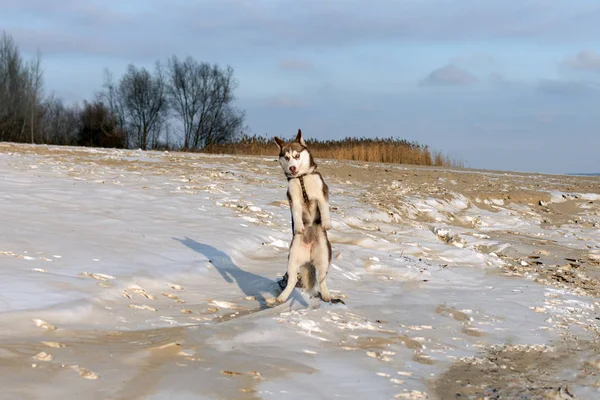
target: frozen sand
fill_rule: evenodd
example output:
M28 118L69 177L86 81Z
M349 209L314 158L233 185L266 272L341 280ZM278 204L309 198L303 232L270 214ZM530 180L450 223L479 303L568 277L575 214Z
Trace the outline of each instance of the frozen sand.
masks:
M345 296L346 306L321 304L304 298L297 290L291 303L265 310L265 301L277 295L276 279L284 274L291 229L285 195L286 181L273 157L232 157L0 144L0 378L6 398L198 399L227 398L358 398L371 399L440 397L440 377L447 380L450 370L476 361L499 345L527 345L517 349L559 353L564 338L593 341L598 339L597 264L593 257L600 252L599 178L437 170L428 168L317 161L331 189L334 259L328 282L333 294ZM585 348L551 380L558 389L569 381L569 391L581 399L599 395L593 380L595 353Z

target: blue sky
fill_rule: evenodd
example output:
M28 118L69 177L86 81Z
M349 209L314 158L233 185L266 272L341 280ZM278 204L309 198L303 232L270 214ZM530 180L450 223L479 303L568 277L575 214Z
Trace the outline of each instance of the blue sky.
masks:
M70 103L90 98L101 88L104 68L109 68L117 78L130 63L147 67L174 54L234 67L239 84L237 105L247 111L247 122L255 133L288 137L301 127L306 136L320 138L342 138L346 136L394 136L417 141L465 161L469 167L478 168L557 173L568 172L600 172L600 0L395 0L306 0L298 1L268 0L168 1L0 0L0 28L13 36L25 54L42 51L47 93L53 91Z

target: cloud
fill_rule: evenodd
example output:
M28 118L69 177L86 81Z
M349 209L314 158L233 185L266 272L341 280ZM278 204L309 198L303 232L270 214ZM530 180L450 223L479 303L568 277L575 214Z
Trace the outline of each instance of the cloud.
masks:
M420 81L420 86L468 86L478 82L477 78L466 70L450 65L448 65L434 70L427 75L424 79Z
M18 2L14 2L9 0L0 0L0 8L9 16L12 14L32 17L43 20L61 22L69 22L64 28L92 28L100 26L104 28L112 27L116 28L120 28L124 27L128 24L134 23L136 18L145 16L122 12L116 7L110 7L119 3L108 1L99 4L91 1L65 0L61 0L60 7L53 6L52 3L42 0L23 0Z
M589 94L596 94L600 93L600 85L596 83L577 81L571 81L552 79L542 79L537 86L537 91L544 94L563 96L575 96Z
M284 58L279 61L279 67L284 70L289 71L308 71L313 69L314 65L310 61L301 59L293 58Z
M355 0L351 2L329 1L313 1L299 2L289 1L249 2L238 0L224 0L208 3L178 3L157 0L156 4L163 8L160 15L170 11L173 16L188 16L190 22L202 24L203 19L210 18L213 22L212 27L233 32L246 32L245 38L251 40L259 37L269 43L284 43L289 46L301 46L305 45L323 47L346 45L372 41L431 40L441 40L445 41L479 39L525 38L558 41L576 37L586 39L600 35L600 7L593 2L571 2L567 4L560 0L524 0L518 5L502 0L425 0L419 1Z
M110 51L112 56L126 58L132 62L167 48L170 53L186 54L200 48L203 53L220 51L247 55L261 52L271 54L302 48L327 49L372 43L425 42L454 42L464 40L492 40L515 39L568 43L573 40L597 40L600 36L600 5L594 1L565 2L561 0L523 0L519 5L503 0L425 0L419 1L355 0L349 3L337 1L312 1L300 2L288 0L261 2L230 0L191 2L159 0L122 2L111 0L101 2L65 0L58 9L51 2L39 0L0 0L0 23L9 33L22 27L33 39L28 44L46 52L53 51L95 54Z
M573 56L567 57L564 62L565 65L572 69L576 70L596 72L600 72L600 54L596 53L592 51L581 51Z

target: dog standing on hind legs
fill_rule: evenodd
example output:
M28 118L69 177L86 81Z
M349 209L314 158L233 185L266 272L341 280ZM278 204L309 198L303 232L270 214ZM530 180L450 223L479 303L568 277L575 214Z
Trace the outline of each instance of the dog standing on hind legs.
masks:
M302 136L302 132L299 129L295 141L286 143L277 137L273 138L279 147L279 162L288 180L288 187L287 194L292 216L293 238L289 250L286 287L277 298L278 302L282 303L286 301L296 286L299 274L306 290L313 296L320 294L322 300L330 303L331 299L327 286L326 281L332 255L331 246L326 232L331 228L331 222L328 199L328 188L320 173L316 171L317 166Z

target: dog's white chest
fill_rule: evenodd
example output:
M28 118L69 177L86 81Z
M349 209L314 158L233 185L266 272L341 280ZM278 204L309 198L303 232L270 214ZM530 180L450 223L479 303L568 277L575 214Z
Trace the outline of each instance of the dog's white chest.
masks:
M303 203L307 203L314 200L317 200L319 196L322 192L322 186L321 181L318 176L309 175L301 178L297 178L290 181L289 186L290 193L292 197L293 201L302 201Z

